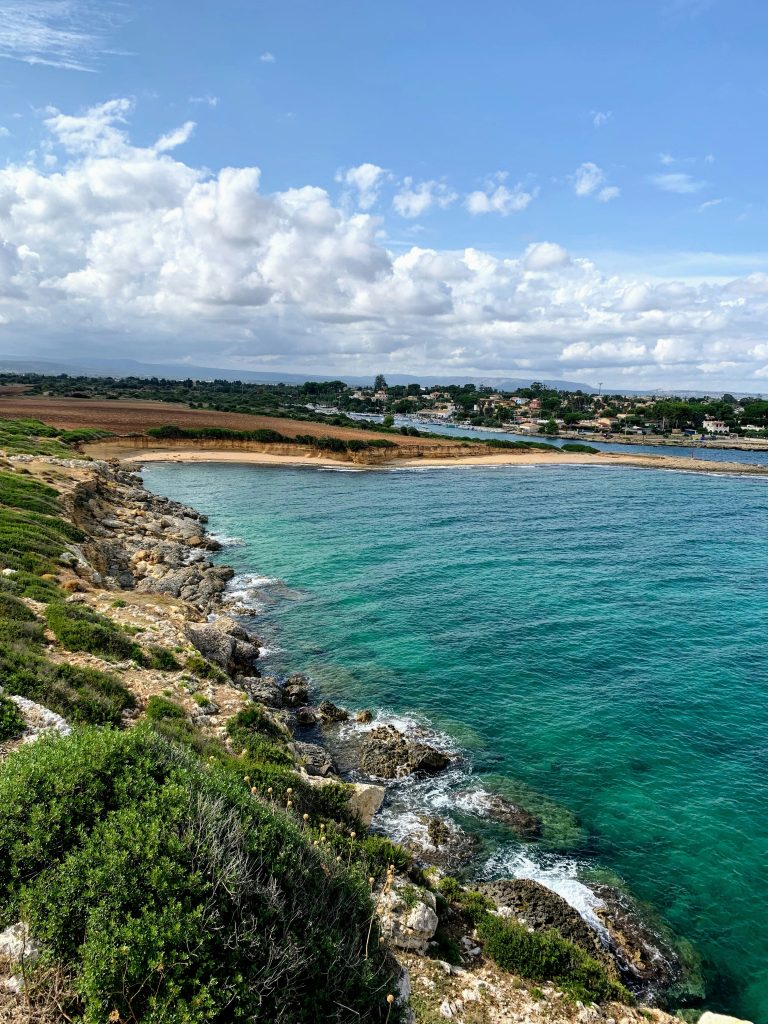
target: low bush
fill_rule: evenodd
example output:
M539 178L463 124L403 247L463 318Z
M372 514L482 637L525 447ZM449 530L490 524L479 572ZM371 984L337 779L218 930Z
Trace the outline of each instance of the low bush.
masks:
M379 944L367 880L320 847L312 847L304 831L286 815L252 796L245 785L217 764L202 765L191 754L142 727L122 734L107 730L83 730L63 739L44 739L0 766L0 928L22 917L46 950L45 957L63 966L73 976L76 998L66 1015L90 1024L116 1019L152 1024L171 1021L195 1024L242 1019L288 1024L399 1021L399 1011L388 1005L386 995L395 990L396 964Z
M24 719L19 709L15 703L2 694L0 694L0 742L16 738L22 734L25 728L25 724Z
M165 719L184 719L187 717L184 708L172 701L160 696L155 695L151 697L145 710L146 718L150 721L156 722Z
M589 445L581 443L569 443L562 444L561 450L565 452L575 453L594 454L598 453L599 450Z
M49 604L45 614L47 622L60 644L71 651L81 651L112 659L132 659L144 665L147 661L140 647L115 623L81 603L68 603L57 601Z
M25 643L0 643L0 676L6 689L11 693L26 697L62 715L69 723L120 724L124 712L135 705L134 699L126 687L114 676L89 668L51 662Z
M503 969L534 981L552 981L578 998L591 1001L614 1000L631 1003L632 996L621 984L610 977L603 965L576 945L564 939L556 931L530 932L521 924L485 913L478 925L478 934L483 943L484 953Z

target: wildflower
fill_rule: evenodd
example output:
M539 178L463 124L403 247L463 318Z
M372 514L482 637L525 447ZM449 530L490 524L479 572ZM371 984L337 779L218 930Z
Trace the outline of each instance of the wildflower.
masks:
M394 995L390 993L390 994L387 995L386 999L388 1004L392 1005L394 1003L395 999Z
M288 800L286 805L287 809L291 809L293 805L292 801L290 800Z
M303 817L304 822L308 822L309 820L309 815L308 813L304 813L302 817Z
M244 781L246 784L250 784L250 776L246 775L245 777L244 775Z
M289 797L292 795L293 791L294 790L290 787L288 787L286 791L286 792Z
M350 837L353 839L357 838L356 837L356 832L352 831L350 833Z
M368 879L369 885L373 886L375 879L372 875Z
M253 786L250 791L252 795L257 795L258 792L257 787Z

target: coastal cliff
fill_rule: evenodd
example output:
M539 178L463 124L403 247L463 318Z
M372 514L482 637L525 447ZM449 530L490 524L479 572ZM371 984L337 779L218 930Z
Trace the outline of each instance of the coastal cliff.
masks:
M462 842L446 821L433 820L403 849L369 828L386 795L387 780L443 772L452 759L426 735L407 733L363 714L352 743L338 740L353 715L325 700L316 704L309 679L265 677L259 671L259 642L226 594L232 571L209 557L219 548L199 512L145 491L139 478L115 464L19 455L2 465L4 510L16 531L3 572L3 700L21 719L2 741L0 834L13 839L0 861L0 971L0 1020L230 1020L235 1006L264 1021L441 1019L496 1024L506 1021L672 1021L665 1012L632 1004L680 979L680 961L614 903L599 934L559 897L533 882L509 880L471 887L445 874L465 863ZM499 797L491 810L518 835L536 839L537 816ZM179 898L185 911L170 922L164 909ZM142 897L113 880L123 871ZM175 865L156 892L151 887L170 862ZM25 651L35 662L30 672L23 663ZM21 526L38 534L23 541ZM64 821L75 805L80 818ZM105 921L119 936L104 935Z

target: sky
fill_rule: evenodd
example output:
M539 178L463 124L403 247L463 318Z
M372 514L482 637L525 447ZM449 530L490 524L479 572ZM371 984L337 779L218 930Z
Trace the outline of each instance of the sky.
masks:
M83 356L325 374L402 373L562 378L619 387L768 391L768 205L766 201L768 5L755 0L476 0L370 3L363 0L217 0L0 0L0 354L65 360Z

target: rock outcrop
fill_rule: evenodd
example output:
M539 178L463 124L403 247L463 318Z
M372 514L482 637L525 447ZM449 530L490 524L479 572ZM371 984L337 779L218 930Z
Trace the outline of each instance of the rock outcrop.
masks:
M204 658L218 665L230 675L249 672L253 673L255 664L259 653L258 647L254 644L246 630L232 619L225 616L220 616L210 622L203 624L190 624L186 631L188 638Z
M425 953L437 929L439 921L436 909L436 898L433 892L399 880L379 895L376 906L381 934L397 948Z
M437 774L448 766L450 759L448 755L429 744L412 739L392 726L386 725L371 730L366 736L362 744L359 757L359 765L361 770L369 776L387 779L400 777L417 772L428 774Z

